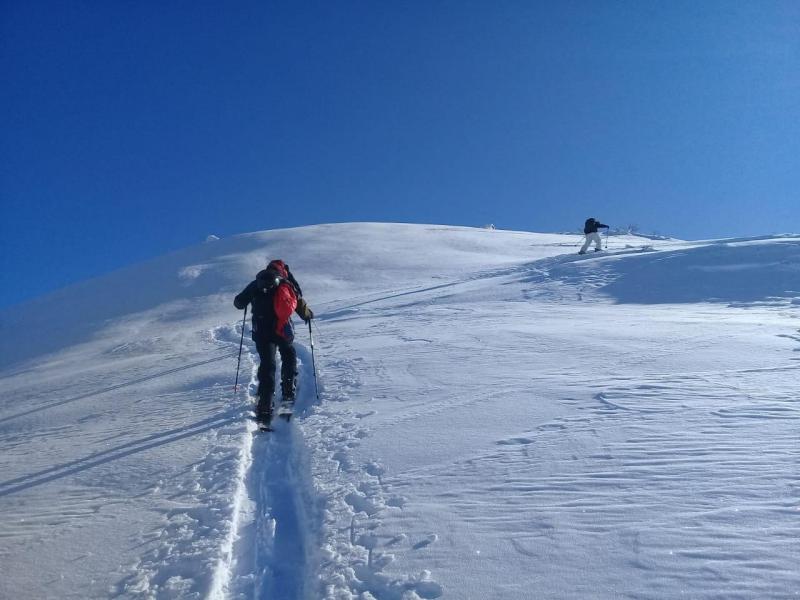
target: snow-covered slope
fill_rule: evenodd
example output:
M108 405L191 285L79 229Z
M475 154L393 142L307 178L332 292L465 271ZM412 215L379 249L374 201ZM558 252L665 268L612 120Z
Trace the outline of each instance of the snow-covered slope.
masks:
M90 281L0 313L0 561L2 598L618 598L794 598L799 587L798 378L800 343L800 236L690 242L611 235L608 252L577 257L578 236L397 224L336 224L250 234L208 243ZM320 400L316 398L307 330L300 329L301 388L297 420L273 434L257 434L249 421L255 348L245 335L242 377L251 383L232 393L243 316L230 305L233 297L271 257L288 261L318 317L314 330Z

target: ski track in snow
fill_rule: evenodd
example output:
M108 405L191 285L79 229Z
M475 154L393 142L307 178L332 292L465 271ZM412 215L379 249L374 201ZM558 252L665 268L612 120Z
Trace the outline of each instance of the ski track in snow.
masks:
M241 454L237 493L230 542L225 549L213 583L210 598L314 598L306 589L314 581L313 542L317 527L313 522L312 488L305 471L303 435L294 425L312 403L308 387L314 376L307 366L305 349L297 344L300 385L292 424L276 420L273 432L259 432L254 422L249 423ZM255 390L257 363L252 345L248 343L248 357L252 367L251 390ZM256 400L254 394L249 394L253 406Z
M222 549L222 556L211 585L210 599L278 598L295 599L363 597L364 593L387 600L440 597L442 590L427 571L407 576L386 574L393 557L385 549L406 539L405 534L382 534L380 515L386 511L402 509L405 499L389 493L382 480L383 470L376 462L361 466L351 464L347 456L364 433L353 422L368 416L326 410L315 404L310 352L297 343L301 383L294 417L290 424L276 420L274 432L258 432L252 423L242 444L231 534ZM354 366L346 361L332 364L338 381L346 387L356 382ZM346 399L341 387L327 393L322 378L319 382L321 396L339 404ZM251 399L255 403L257 359L251 344L247 344L249 360L252 366ZM323 427L316 424L306 432L302 422L308 418L325 421ZM344 486L340 476L343 471L356 476L357 483L346 481ZM437 540L435 535L416 544L419 550Z

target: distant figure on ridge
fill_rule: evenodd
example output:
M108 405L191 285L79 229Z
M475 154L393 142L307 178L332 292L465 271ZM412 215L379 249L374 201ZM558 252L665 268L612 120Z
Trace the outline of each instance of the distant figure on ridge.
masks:
M276 380L276 349L280 352L282 364L281 371L282 404L289 403L289 411L295 398L297 371L297 354L293 345L294 333L291 321L292 312L296 312L306 323L310 322L314 315L303 298L301 288L283 260L272 260L234 300L234 306L241 310L252 304L252 338L256 345L260 360L258 371L258 402L256 410L256 418L261 428L268 428L272 418L274 393Z
M601 238L598 232L598 229L603 228L609 229L609 226L601 223L593 218L588 218L585 223L584 231L586 239L579 253L580 254L585 254L592 242L595 242L595 252L602 250L602 243Z

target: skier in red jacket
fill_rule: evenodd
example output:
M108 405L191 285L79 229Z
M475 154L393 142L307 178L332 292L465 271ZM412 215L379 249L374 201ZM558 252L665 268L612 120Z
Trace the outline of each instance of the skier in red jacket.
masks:
M295 397L297 372L297 356L293 344L294 335L291 318L294 311L307 323L314 315L303 298L301 289L288 267L282 260L272 260L234 300L234 306L238 309L244 309L248 304L252 304L252 338L256 345L260 360L258 371L258 403L256 411L257 420L267 423L271 421L276 371L276 350L280 353L282 365L281 370L281 382L282 400L292 402Z

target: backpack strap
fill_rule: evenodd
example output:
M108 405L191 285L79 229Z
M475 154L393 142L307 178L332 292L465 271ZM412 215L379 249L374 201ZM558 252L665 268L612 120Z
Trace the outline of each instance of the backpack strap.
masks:
M289 283L293 286L297 296L302 298L302 291L297 281L294 277L289 268L289 266L284 263L285 268L287 273L287 279Z

